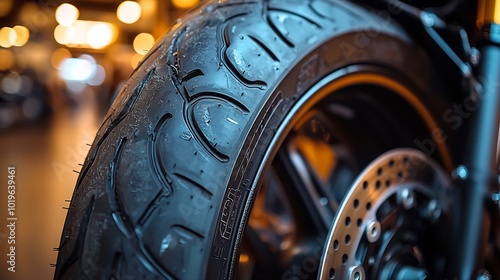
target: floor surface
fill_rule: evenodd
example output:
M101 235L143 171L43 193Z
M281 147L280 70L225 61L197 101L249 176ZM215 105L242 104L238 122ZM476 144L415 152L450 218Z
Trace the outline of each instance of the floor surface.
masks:
M65 208L70 204L65 200L70 200L78 174L74 171L79 171L89 148L88 144L91 144L102 118L92 109L84 106L77 110L69 110L53 115L45 120L7 130L0 131L0 264L0 279L12 280L23 279L53 279L54 268L50 266L56 262L57 253L52 249L58 246L66 212ZM8 190L9 180L8 167L15 167L15 211L10 214L9 203ZM15 273L8 270L11 266L8 262L12 254L10 248L15 245ZM12 225L15 225L15 231L11 231Z

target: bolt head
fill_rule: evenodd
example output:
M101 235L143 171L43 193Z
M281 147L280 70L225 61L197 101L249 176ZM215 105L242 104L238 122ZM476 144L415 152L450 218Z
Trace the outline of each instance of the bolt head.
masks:
M454 175L453 177L463 180L466 180L468 177L468 169L463 165L459 165L455 170L453 175Z
M349 270L349 274L348 279L351 280L364 280L365 278L365 271L363 267L361 266L352 266Z
M400 194L401 202L403 205L405 209L409 209L413 207L415 203L415 195L413 191L407 188L406 188L402 190Z
M435 221L439 219L441 215L442 211L437 201L435 200L431 200L428 205L427 208L429 218L433 221Z
M375 220L376 221L370 221L366 229L366 234L367 240L371 243L377 242L382 233L381 230L381 226L379 222Z

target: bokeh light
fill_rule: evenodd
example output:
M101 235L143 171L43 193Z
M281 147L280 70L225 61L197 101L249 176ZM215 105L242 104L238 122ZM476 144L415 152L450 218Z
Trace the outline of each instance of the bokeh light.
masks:
M92 78L95 73L95 65L92 65L92 63L85 59L81 58L67 58L62 61L59 71L59 75L63 80L68 81L87 82L91 78Z
M15 42L17 38L17 34L16 34L15 30L9 27L4 27L0 29L0 46L6 48L10 48Z
M62 44L66 44L70 42L66 36L66 30L67 28L61 25L58 25L54 30L54 37L57 43Z
M20 76L18 74L14 73L8 73L2 80L1 84L1 88L5 93L12 94L18 94L20 91L22 84L22 80Z
M97 64L96 67L95 72L93 77L92 77L88 80L88 84L92 86L98 86L102 84L104 82L106 75L105 69L101 65Z
M138 66L142 59L143 59L144 55L142 55L137 53L135 54L131 57L131 65L134 70L137 66Z
M152 47L154 44L154 38L151 34L147 33L139 33L135 38L133 42L133 47L135 51L139 54L143 55L147 53Z
M19 47L25 45L28 41L30 36L29 29L26 27L18 25L17 25L13 27L13 29L16 33L16 38L14 42L13 41L13 45Z
M71 54L70 51L64 48L59 48L52 53L51 58L51 64L55 69L59 69L62 61L68 58L71 58Z
M132 1L123 1L118 7L116 12L117 16L118 19L122 22L127 24L131 24L137 22L141 16L141 7L138 2Z
M54 29L54 39L60 44L66 45L70 47L75 47L101 49L111 44L117 37L117 29L113 24L106 22L77 20L73 25L66 27L59 25Z
M87 36L87 41L90 46L95 49L101 49L111 44L114 38L114 29L112 25L108 23L100 22L101 23L96 23L92 25L88 31Z
M0 70L7 70L13 67L15 62L15 58L14 55L12 51L8 49L0 49Z
M59 6L56 10L55 16L58 23L63 26L69 26L71 25L78 19L79 15L79 11L74 5L66 3L64 3Z
M54 37L56 41L61 44L68 45L76 46L81 45L87 45L86 36L88 28L87 24L82 21L76 21L72 26L67 27L60 25L57 26L54 31Z
M199 2L199 0L172 0L172 4L177 8L182 9L188 9L192 8L198 4Z
M74 24L68 27L66 27L65 32L65 40L67 41L66 45L73 47L87 47L88 45L87 37L88 31L90 28L90 22L79 20L77 20Z
M13 0L0 0L0 17L2 17L7 16L10 12L13 6Z

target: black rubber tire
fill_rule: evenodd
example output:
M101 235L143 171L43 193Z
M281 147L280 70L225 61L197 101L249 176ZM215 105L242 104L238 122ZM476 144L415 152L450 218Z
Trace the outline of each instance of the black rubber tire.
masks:
M314 0L310 1L213 1L188 14L160 39L122 89L101 126L80 174L63 230L55 275L55 279L225 279L233 276L241 234L253 197L255 176L275 131L293 106L308 89L328 74L351 65L375 65L389 70L419 86L426 87L429 62L425 55L385 13L368 10L347 2Z

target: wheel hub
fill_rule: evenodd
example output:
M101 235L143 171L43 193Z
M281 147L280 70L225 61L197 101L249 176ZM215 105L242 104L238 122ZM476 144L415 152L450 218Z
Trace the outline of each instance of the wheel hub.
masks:
M445 259L443 255L445 243L439 235L448 222L448 214L450 203L448 198L450 182L444 171L432 160L418 151L410 149L397 149L384 154L372 162L359 176L344 199L335 218L328 237L321 262L320 273L321 279L407 279L424 279L441 271Z

